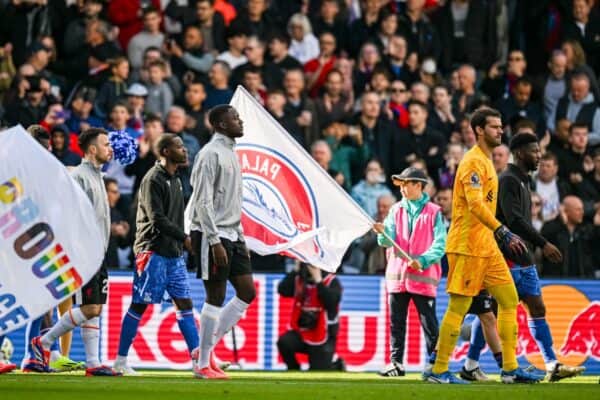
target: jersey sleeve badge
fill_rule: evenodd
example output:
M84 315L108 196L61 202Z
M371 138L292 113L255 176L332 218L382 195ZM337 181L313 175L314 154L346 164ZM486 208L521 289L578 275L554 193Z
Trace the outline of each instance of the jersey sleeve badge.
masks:
M481 180L479 176L476 172L474 172L471 174L470 181L471 187L476 188L481 188Z

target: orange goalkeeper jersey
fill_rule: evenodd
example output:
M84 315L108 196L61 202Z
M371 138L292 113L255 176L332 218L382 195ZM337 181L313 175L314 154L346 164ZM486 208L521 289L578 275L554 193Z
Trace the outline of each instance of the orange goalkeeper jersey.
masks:
M495 218L498 189L498 178L491 160L481 149L478 145L476 145L466 153L459 165L456 173L453 191L452 218L451 224L447 239L446 252L482 257L489 257L500 253L492 232L502 224Z

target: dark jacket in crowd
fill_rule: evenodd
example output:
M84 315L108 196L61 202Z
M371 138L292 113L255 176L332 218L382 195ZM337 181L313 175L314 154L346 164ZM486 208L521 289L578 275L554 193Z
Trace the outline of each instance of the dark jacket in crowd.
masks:
M545 258L543 259L542 276L545 277L594 277L594 271L598 264L598 250L595 249L600 238L600 227L585 223L577 226L573 232L570 232L559 214L557 218L544 224L541 232L543 236L560 250L563 256L562 262L554 263Z
M423 15L420 20L414 23L405 15L399 15L399 25L398 29L399 33L407 39L408 49L408 54L415 52L418 54L420 60L430 57L439 62L442 50L442 46L438 32L427 16Z
M496 20L496 5L495 1L479 0L471 0L468 4L469 9L465 23L465 38L458 39L454 37L454 22L452 14L451 1L447 2L432 18L439 33L442 48L440 62L442 70L448 72L457 65L464 63L470 63L478 69L487 70L495 60L497 44L496 31L497 27Z
M411 163L406 158L412 155L425 161L428 169L429 176L437 176L437 172L444 164L444 156L446 145L446 141L441 133L427 126L424 132L420 135L415 134L410 128L401 130L394 138L394 151L393 172L401 171L408 167Z

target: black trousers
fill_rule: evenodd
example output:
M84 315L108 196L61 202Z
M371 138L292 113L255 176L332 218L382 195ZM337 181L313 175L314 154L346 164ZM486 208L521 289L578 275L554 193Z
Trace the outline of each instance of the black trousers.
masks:
M437 342L439 331L438 322L435 309L436 299L432 297L408 293L393 293L389 294L390 321L391 335L390 341L391 347L391 361L402 364L404 355L408 308L411 298L415 305L420 317L420 322L424 332L428 354L431 354L435 347Z
M291 330L283 334L278 340L277 344L279 352L287 366L288 370L299 370L300 366L296 358L296 353L300 353L307 354L309 359L310 370L328 370L332 369L332 360L335 350L336 339L331 337L324 344L316 346L306 344L302 339L300 335L297 331Z

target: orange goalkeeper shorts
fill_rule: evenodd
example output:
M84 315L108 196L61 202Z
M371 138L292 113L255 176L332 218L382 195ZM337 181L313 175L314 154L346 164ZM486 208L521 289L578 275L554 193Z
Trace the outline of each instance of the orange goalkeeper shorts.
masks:
M482 289L507 284L514 284L513 280L506 262L499 251L497 255L490 257L479 257L453 253L447 253L449 268L447 286L447 293L473 297L478 294Z

